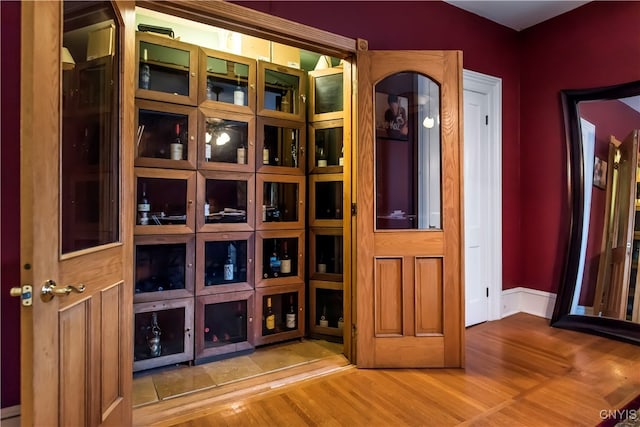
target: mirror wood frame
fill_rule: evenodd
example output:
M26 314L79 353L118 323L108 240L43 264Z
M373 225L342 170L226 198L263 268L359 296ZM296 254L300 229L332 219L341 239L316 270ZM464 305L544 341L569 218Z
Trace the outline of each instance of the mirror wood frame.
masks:
M568 247L564 269L550 326L589 333L640 345L640 324L611 318L570 314L572 299L575 291L579 265L584 213L580 208L584 202L584 168L583 151L580 127L578 103L585 101L610 100L640 95L640 80L623 84L589 89L564 90L560 91L564 116L567 157L567 200L570 219Z

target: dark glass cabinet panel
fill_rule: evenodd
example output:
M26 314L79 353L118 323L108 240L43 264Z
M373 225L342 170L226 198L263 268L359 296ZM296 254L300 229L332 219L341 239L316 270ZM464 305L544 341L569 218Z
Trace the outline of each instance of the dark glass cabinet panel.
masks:
M140 56L139 83L139 88L187 96L189 95L189 81L190 51L168 47L163 45L141 41L139 49Z
M299 222L299 213L298 209L299 201L299 186L297 183L279 182L270 182L263 182L262 217L262 222L266 223L273 222Z
M276 238L266 238L262 240L262 257L261 261L262 269L262 278L266 279L273 278L295 276L299 276L298 261L299 239L296 237L280 237Z
M204 153L201 154L205 162L234 164L241 165L249 164L249 133L250 122L222 118L214 112L206 110L205 114L204 123Z
M136 269L135 274L135 290L136 294L141 293L168 291L178 289L185 289L186 277L187 247L185 243L175 243L173 244L166 244L136 245L135 258Z
M343 109L343 75L341 71L340 73L323 75L315 77L314 82L314 114L320 114L342 111Z
M337 120L324 123L315 123L309 126L312 132L311 139L312 158L310 168L314 173L327 172L337 172L341 171L344 161L343 131L342 120ZM341 167L336 170L329 169L336 166Z
M303 103L303 96L306 92L306 77L304 71L293 68L265 62L259 60L258 67L258 114L262 116L276 117L301 121L305 121L305 107Z
M247 181L238 180L216 179L206 179L204 214L206 223L247 223L247 218L248 185Z
M226 241L208 241L204 243L204 286L226 285L236 283L248 282L248 242L245 240L234 240Z
M231 343L247 342L247 300L240 301L231 301L205 305L204 310L204 319L202 333L202 337L205 349L227 345Z
M336 234L322 234L322 230L317 229L312 238L315 240L314 252L315 258L314 272L313 276L334 275L338 275L341 281L343 270L343 236Z
M338 219L342 219L343 214L342 210L343 194L343 181L321 181L319 182L315 182L315 214L314 218L318 220Z
M324 328L342 328L344 320L343 317L343 291L333 289L315 288L315 314L313 319L314 325Z
M187 224L187 181L182 179L157 178L145 177L138 177L137 184L137 202L138 210L136 223L139 225L162 225L183 224ZM148 210L140 206L145 204L144 199L148 205Z
M273 166L298 169L304 165L302 157L305 135L304 127L298 123L280 120L259 118L258 121L259 132L258 139L261 145L257 158L257 169L260 170L267 166Z
M206 61L206 99L209 100L243 106L248 105L249 71L249 65L228 60L223 58L207 56Z
M282 293L266 295L262 296L262 325L261 332L262 336L272 335L284 332L296 331L298 328L298 300L299 296L297 292Z

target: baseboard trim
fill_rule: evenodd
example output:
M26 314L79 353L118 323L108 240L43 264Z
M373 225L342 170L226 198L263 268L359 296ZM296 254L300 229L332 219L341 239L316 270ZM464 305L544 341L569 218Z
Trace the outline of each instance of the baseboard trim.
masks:
M0 409L0 419L6 419L15 417L20 416L21 411L20 410L20 405L14 405L16 406L12 406Z
M502 318L521 312L522 312L549 319L551 318L554 308L557 294L523 287L509 289L502 291Z

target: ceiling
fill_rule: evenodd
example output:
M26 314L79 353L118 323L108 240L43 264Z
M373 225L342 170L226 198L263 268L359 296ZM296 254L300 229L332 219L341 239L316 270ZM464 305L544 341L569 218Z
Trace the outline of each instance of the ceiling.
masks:
M525 0L521 1L515 0L490 1L474 0L444 0L448 3L457 7L513 29L519 31L574 9L589 2L590 1L564 0L560 1L552 0L541 0L535 1Z

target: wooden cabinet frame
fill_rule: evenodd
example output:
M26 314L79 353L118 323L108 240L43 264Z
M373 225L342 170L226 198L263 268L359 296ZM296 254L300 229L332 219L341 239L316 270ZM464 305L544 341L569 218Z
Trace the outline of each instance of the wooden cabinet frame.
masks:
M325 167L320 167L317 165L316 152L316 130L339 128L343 128L343 149L350 143L345 137L344 121L343 118L319 122L309 123L308 148L308 171L313 174L342 173L344 168L344 165L328 165Z
M278 118L298 121L304 123L306 119L306 73L302 70L294 68L263 61L258 61L257 89L257 104L256 111L259 116ZM266 81L265 74L267 70L273 71L287 75L298 77L299 84L297 91L297 95L293 95L290 102L290 112L279 111L265 108L265 88L272 83Z
M341 119L344 117L345 112L344 107L349 104L343 100L347 97L347 93L344 89L344 75L342 67L334 67L321 70L309 71L309 105L314 106L318 102L317 95L317 79L322 77L340 74L343 78L341 81L343 85L341 93L343 94L342 105L343 103L343 109L324 113L316 113L314 108L309 108L308 118L310 122L314 122L330 120Z
M304 310L305 292L305 286L303 282L300 283L256 289L255 298L254 345L261 345L302 337L305 329L305 314ZM297 328L293 330L276 333L277 334L262 336L262 320L264 315L262 305L264 296L292 293L298 292L298 303Z
M197 194L196 223L198 232L231 231L250 231L254 229L255 205L255 193L254 174L250 173L234 172L225 172L202 170L198 172L197 183ZM206 202L206 181L209 179L213 180L234 181L246 181L247 191L246 223L226 223L214 224L205 222L204 211L204 206ZM221 207L216 205L211 205L210 209L212 213L221 209Z
M256 288L274 286L299 282L304 282L305 274L305 229L298 230L286 230L260 231L256 233L255 252L255 284ZM266 239L277 239L280 238L298 238L298 254L290 254L291 258L297 255L297 274L293 276L286 276L274 278L264 278L263 273L263 264L264 254L263 241Z
M256 174L256 207L257 211L255 221L255 226L256 230L274 230L297 229L304 229L305 223L305 205L306 189L304 176L267 174ZM262 215L262 207L264 199L264 183L271 182L287 184L296 184L298 187L297 204L298 221L264 222Z
M256 129L256 148L255 165L256 171L261 173L284 174L304 175L305 171L306 131L306 127L304 123L281 119L274 118L258 117ZM295 129L298 131L297 152L298 159L297 161L298 167L268 165L264 164L262 155L265 143L265 126L271 126L281 128Z

